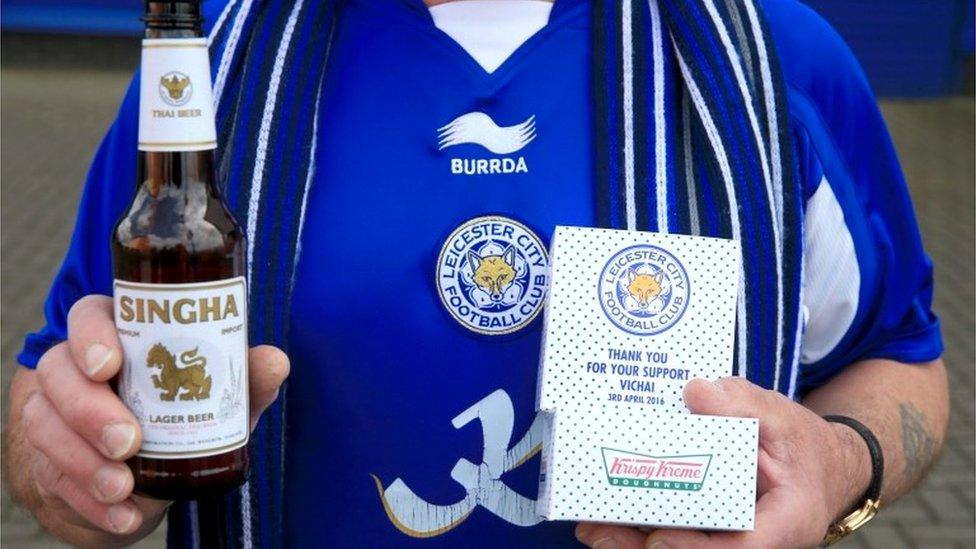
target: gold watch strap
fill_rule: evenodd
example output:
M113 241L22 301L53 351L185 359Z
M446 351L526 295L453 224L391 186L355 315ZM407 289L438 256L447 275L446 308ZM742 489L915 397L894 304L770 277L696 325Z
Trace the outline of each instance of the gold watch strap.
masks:
M876 514L880 504L880 501L876 499L867 499L862 507L857 509L842 519L830 526L821 544L822 548L832 545L841 539L847 536L871 520Z

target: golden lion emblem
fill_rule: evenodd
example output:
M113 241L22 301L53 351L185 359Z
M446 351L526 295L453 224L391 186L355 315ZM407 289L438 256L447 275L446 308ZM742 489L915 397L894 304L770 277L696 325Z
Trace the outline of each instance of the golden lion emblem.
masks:
M151 376L155 388L164 389L159 398L164 401L174 401L178 394L181 400L205 400L209 398L212 381L211 377L206 372L206 358L202 356L197 356L198 347L180 354L180 360L185 366L179 367L175 356L161 343L156 343L147 354L146 365L150 368L161 368L160 374Z

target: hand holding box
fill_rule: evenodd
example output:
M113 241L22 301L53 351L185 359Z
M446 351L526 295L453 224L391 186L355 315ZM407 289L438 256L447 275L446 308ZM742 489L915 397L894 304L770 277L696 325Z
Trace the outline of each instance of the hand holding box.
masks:
M692 378L717 379L731 374L740 254L738 243L721 239L573 227L557 227L551 247L552 279L546 313L537 407L547 414L538 512L549 519L737 530L752 529L754 518L758 424L757 420L689 415L681 397L684 386Z

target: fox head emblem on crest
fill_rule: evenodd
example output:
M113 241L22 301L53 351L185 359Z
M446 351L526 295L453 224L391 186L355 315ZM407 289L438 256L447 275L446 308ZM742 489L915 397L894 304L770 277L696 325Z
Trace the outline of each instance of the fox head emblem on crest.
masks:
M628 271L628 278L627 291L636 300L642 309L647 308L652 301L662 292L663 273L659 272L654 275L643 273L639 274L632 270Z
M515 258L515 250L514 246L510 246L499 255L488 255L483 257L473 251L468 251L468 259L472 275L472 279L476 285L488 293L493 301L497 302L502 300L506 290L510 287L516 277Z
M171 78L167 79L165 76L160 79L160 85L166 89L170 98L174 100L178 100L182 98L184 91L190 82L189 77L180 78L174 73Z

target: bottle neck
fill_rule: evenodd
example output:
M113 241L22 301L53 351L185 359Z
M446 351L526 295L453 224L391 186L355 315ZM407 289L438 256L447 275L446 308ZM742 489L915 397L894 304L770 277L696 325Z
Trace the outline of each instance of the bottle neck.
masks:
M144 38L149 39L158 39L171 38L175 39L186 38L202 38L204 35L201 27L185 29L186 28L146 28L144 34Z
M203 36L198 2L185 0L165 1L149 0L146 7L140 86L139 125L140 183L151 182L153 186L213 181L214 153L216 146L215 116L207 40Z
M146 25L144 37L148 39L165 38L194 38L203 36L202 23L199 0L170 0L166 1L154 0L147 0L146 5L146 10L142 19Z
M213 150L205 151L163 152L140 151L138 158L138 178L137 185L144 188L144 191L153 196L158 196L163 188L179 189L183 192L201 193L197 188L205 188L203 194L212 195L216 192Z

